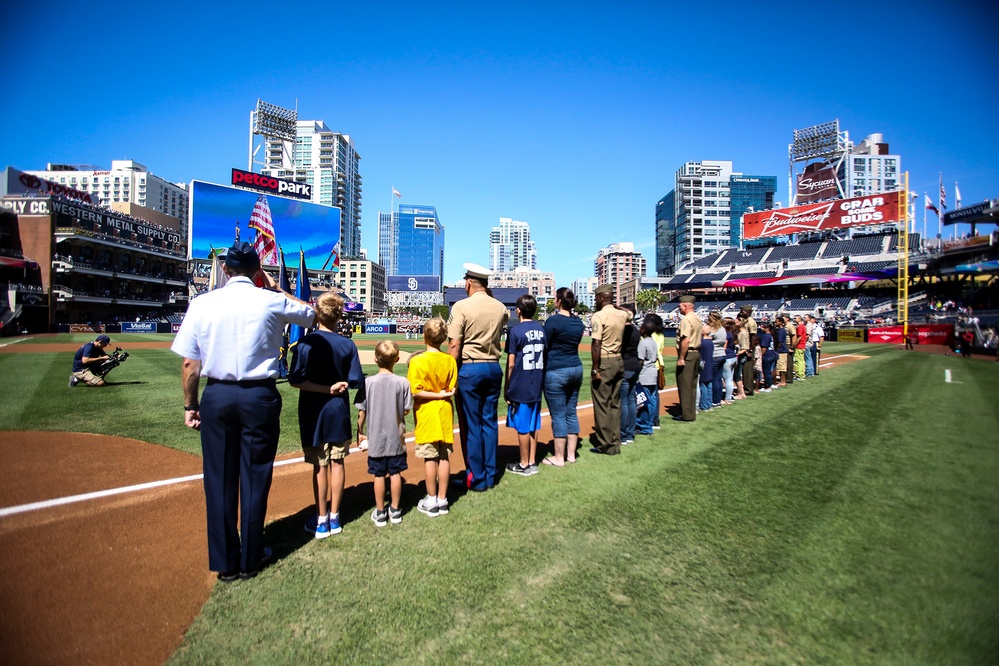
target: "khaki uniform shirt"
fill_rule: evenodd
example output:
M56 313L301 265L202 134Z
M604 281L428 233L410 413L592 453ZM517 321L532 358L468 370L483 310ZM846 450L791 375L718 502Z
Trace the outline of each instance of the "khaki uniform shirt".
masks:
M452 307L448 323L448 335L450 339L462 341L460 361L498 361L502 353L501 338L503 330L509 319L509 312L503 304L483 291L477 291L467 298L456 302Z
M624 329L631 317L630 313L617 309L614 305L608 304L591 316L591 336L593 340L599 340L601 344L601 356L611 357L621 355Z
M700 346L702 339L702 333L703 325L702 321L694 311L691 311L680 320L676 345L679 353L682 338L689 338L688 351L700 351Z
M789 351L793 351L796 345L797 328L793 320L788 320L785 325L785 329L788 335L787 340L787 344Z
M758 324L752 316L748 316L744 321L742 325L744 330L748 332L750 336L758 334Z

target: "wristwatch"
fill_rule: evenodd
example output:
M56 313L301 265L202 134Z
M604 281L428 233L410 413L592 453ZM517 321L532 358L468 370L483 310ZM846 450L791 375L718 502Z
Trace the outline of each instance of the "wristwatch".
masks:
M185 411L199 411L200 407L199 405L185 405L184 410Z

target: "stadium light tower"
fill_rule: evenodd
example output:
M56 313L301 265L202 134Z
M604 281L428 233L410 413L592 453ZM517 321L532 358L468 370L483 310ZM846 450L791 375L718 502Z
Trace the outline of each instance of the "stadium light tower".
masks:
M294 142L297 132L297 109L287 109L264 102L258 98L256 108L250 113L250 124L248 162L248 170L253 171L255 153L260 147L254 148L254 136L261 136L267 139L281 139L283 143L282 151L289 152L285 157L290 159L290 145ZM262 165L266 163L257 162Z
M797 189L794 184L794 163L816 159L824 159L832 166L834 173L838 173L839 166L851 149L848 133L840 131L838 118L836 120L802 129L793 129L793 142L788 146L789 164L789 201L792 206L797 203ZM837 185L840 197L847 196L837 177Z

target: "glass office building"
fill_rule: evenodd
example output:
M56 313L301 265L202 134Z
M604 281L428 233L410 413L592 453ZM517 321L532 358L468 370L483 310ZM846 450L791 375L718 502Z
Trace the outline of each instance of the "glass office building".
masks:
M656 243L656 274L661 277L672 276L676 268L673 256L673 249L675 240L675 190L670 192L657 202L655 223Z
M730 196L730 246L734 248L740 247L742 226L741 221L742 215L748 212L767 210L773 208L776 189L776 176L766 176L744 175L731 175L729 188Z
M384 266L387 276L436 276L439 283L443 276L445 231L439 220L435 206L400 204L397 212L379 214L379 262Z

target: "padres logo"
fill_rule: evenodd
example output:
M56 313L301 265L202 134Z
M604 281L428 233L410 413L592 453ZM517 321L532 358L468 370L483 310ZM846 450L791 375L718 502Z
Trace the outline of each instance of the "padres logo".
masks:
M417 290L418 286L418 282L415 277L414 279L412 277L408 279L408 286L409 290L413 290L413 291Z

